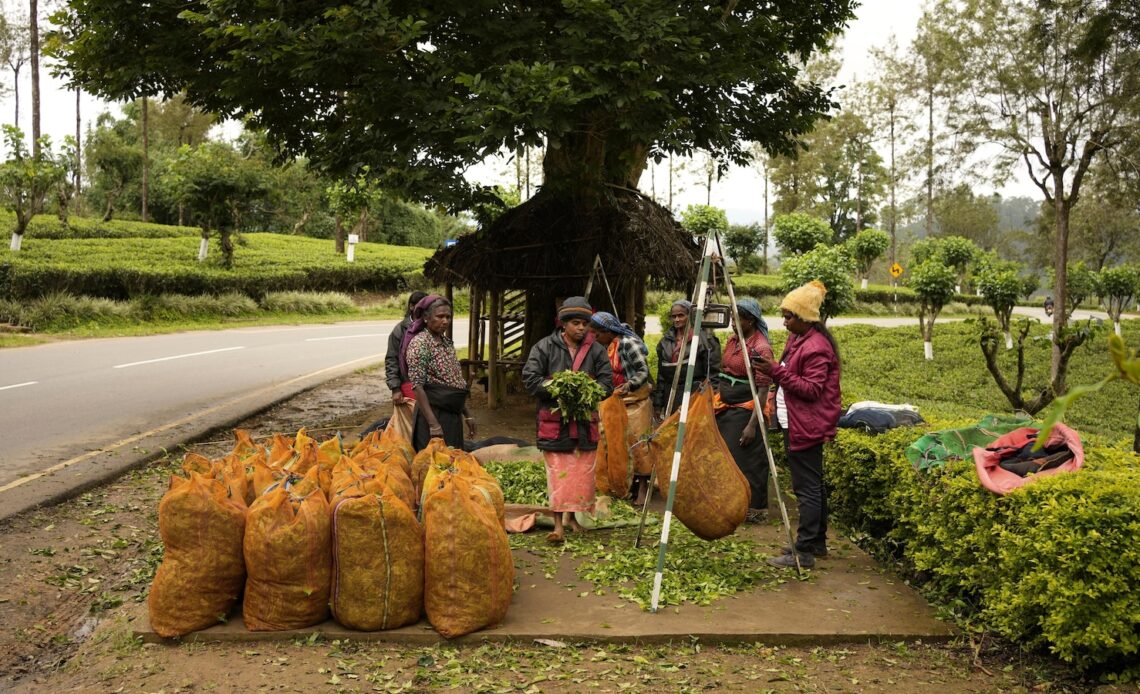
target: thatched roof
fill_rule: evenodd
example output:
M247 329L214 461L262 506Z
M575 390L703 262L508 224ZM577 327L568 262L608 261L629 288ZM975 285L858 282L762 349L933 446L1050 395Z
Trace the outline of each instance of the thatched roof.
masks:
M577 205L568 197L545 191L503 214L488 227L461 239L453 246L436 252L425 264L425 274L431 281L479 287L483 289L530 289L538 287L571 293L580 292L593 267L595 255L601 255L609 282L620 286L648 277L670 285L686 286L693 281L700 251L692 236L681 227L667 209L634 190L608 189L603 204Z

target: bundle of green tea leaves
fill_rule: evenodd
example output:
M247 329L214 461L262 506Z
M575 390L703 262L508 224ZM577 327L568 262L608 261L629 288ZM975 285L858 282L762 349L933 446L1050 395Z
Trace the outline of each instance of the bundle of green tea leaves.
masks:
M564 422L575 421L588 421L591 415L605 397L605 389L586 373L566 370L555 373L545 387L557 402L557 406L554 410L560 412Z
M545 505L547 501L547 481L544 463L532 461L499 462L493 461L485 464L484 469L498 480L507 504Z

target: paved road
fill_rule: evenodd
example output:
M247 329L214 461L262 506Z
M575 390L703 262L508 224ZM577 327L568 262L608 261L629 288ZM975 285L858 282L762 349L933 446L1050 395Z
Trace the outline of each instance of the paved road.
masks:
M263 327L127 338L83 340L0 350L0 518L96 484L147 458L148 454L243 419L247 415L335 377L382 361L389 333L397 320L322 325ZM466 345L467 320L456 321L455 332L459 346Z

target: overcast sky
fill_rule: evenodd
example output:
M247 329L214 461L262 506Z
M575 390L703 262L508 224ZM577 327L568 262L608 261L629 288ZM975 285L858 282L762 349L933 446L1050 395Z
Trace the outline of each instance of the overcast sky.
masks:
M870 49L884 44L893 33L899 46L905 48L913 38L922 6L918 0L864 0L842 41L840 48L843 61L841 80L848 82L866 77L871 70ZM755 170L735 168L713 186L711 203L727 209L733 222L759 221L763 214L763 181ZM43 131L58 142L66 135L75 135L75 93L63 90L61 84L49 75L46 66L41 68L43 90L41 112ZM704 190L693 176L682 182L675 179L674 206L678 211L690 203L705 203ZM26 66L21 73L19 125L26 133L30 132L30 101L29 70ZM81 110L84 131L98 113L109 108L116 109L87 94L82 96ZM1034 189L1025 181L1016 181L999 191L1005 196L1022 195L1034 196ZM499 162L475 169L478 178L486 180L502 174L506 167ZM0 122L11 123L14 113L14 100L10 92L0 103ZM662 166L656 170L658 197L662 200L666 184L667 170ZM642 189L648 193L651 187L648 175L642 179ZM3 84L11 86L11 71L5 71ZM12 0L5 0L4 7L14 6Z

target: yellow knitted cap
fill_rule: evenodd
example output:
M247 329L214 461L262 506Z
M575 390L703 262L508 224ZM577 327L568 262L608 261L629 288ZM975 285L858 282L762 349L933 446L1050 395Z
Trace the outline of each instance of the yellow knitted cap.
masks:
M821 322L820 309L827 291L826 286L818 280L814 280L789 292L780 304L780 309L790 311L806 322Z

